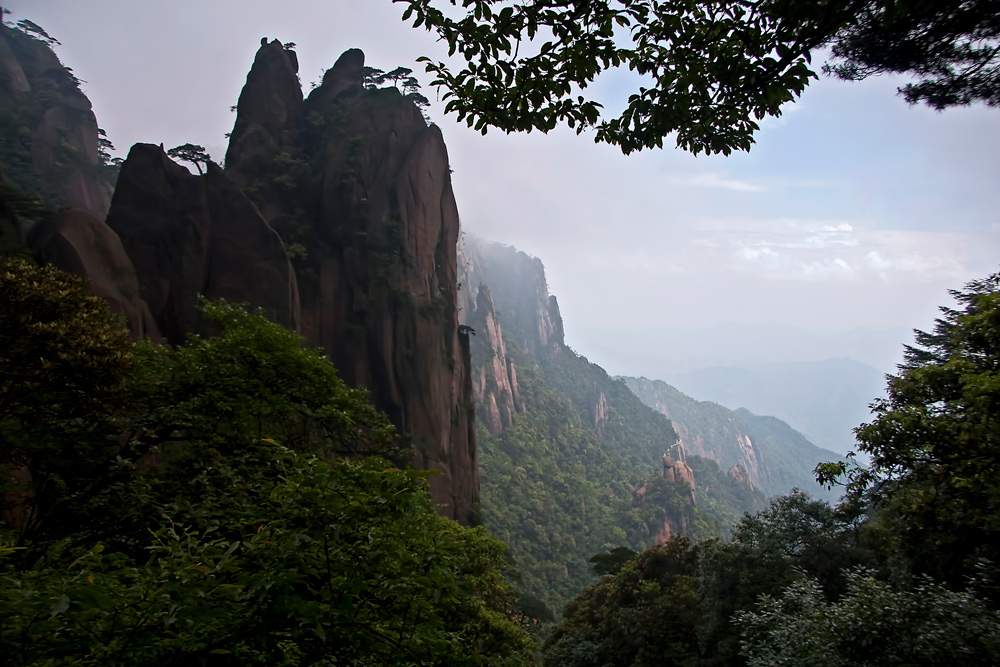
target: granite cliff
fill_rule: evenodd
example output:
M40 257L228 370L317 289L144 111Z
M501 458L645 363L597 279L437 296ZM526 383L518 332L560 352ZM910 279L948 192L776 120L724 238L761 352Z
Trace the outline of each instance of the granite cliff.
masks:
M49 205L81 208L102 217L107 213L112 189L113 169L109 169L101 149L101 135L90 101L80 89L78 79L59 60L45 40L5 25L0 25L0 162L4 165L7 180L22 191L42 197Z
M369 388L376 406L387 413L413 451L414 466L442 473L430 478L431 494L445 515L466 523L477 522L479 480L468 335L459 332L456 248L460 231L447 153L440 130L395 88L373 89L363 80L364 53L349 49L304 100L295 53L277 41L262 41L239 100L225 169L211 163L197 176L171 160L160 145L136 144L122 165L113 197L91 177L100 173L99 134L89 103L43 40L5 28L0 39L0 116L30 131L27 153L0 146L0 158L18 189L43 193L46 203L77 207L22 224L17 215L4 215L3 243L18 235L39 258L91 279L91 288L126 318L133 335L176 342L189 333L209 333L196 308L199 297L224 298L262 308L269 318L299 332L309 345L323 348L348 383ZM71 162L51 162L48 139L57 135L79 155ZM36 88L46 93L29 105L37 120L18 111Z

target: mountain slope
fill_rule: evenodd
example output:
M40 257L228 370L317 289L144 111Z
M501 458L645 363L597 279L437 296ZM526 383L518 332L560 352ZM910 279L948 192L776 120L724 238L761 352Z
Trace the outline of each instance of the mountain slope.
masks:
M716 460L722 468L743 467L753 485L767 496L782 495L797 487L817 497L835 499L835 495L816 484L812 471L817 463L836 460L841 458L834 452L817 447L783 421L773 417L760 417L744 409L733 411L717 403L697 401L662 381L627 377L622 380L646 404L669 418L680 437L680 446L688 453Z
M666 418L646 406L620 381L565 346L557 299L549 295L542 262L510 247L467 239L460 253L461 311L464 323L472 328L473 383L477 401L482 489L482 514L485 527L508 543L522 575L524 592L555 611L596 579L588 558L613 547L626 546L638 550L681 534L704 539L723 534L744 512L759 508L764 499L740 477L727 475L715 461L692 456L685 461L674 458L677 435Z

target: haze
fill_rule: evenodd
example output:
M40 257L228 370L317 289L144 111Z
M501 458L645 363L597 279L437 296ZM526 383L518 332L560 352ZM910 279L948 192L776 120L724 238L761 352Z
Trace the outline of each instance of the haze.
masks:
M889 372L909 329L929 327L939 305L948 304L947 290L996 271L1000 234L1000 190L995 183L1000 163L999 111L978 107L937 112L907 105L894 92L900 82L884 79L852 84L822 79L778 120L767 123L750 154L698 159L672 148L628 156L570 131L527 135L479 134L445 116L415 57L445 55L430 34L400 22L401 7L386 0L297 0L278 4L252 0L154 2L150 0L10 0L13 19L30 18L63 43L56 51L83 81L101 125L123 156L134 142L203 144L220 161L235 117L230 113L262 37L296 43L305 90L348 47L362 47L373 67L412 66L433 102L430 117L442 127L450 152L456 194L466 232L515 246L542 259L562 309L569 344L613 373L637 373L645 358L683 367L850 356ZM610 103L626 90L614 76L602 88Z

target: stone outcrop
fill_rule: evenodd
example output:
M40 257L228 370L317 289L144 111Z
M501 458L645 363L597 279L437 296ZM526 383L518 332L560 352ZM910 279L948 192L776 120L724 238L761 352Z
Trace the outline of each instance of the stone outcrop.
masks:
M25 132L31 139L8 143L0 155L12 183L26 192L42 195L53 204L84 209L102 217L107 213L112 187L100 168L98 125L89 100L80 89L77 81L47 44L13 28L0 25L0 125L10 134Z
M479 488L469 341L458 330L456 247L460 220L451 186L448 156L439 128L427 125L420 111L394 88L367 90L363 85L364 54L357 50L347 51L325 75L322 83L303 102L292 89L297 67L293 53L276 42L261 45L241 97L226 165L281 236L298 250L296 262L301 310L300 330L309 344L323 347L348 383L369 387L375 402L413 444L416 466L444 473L431 478L431 494L446 515L467 523L476 521Z
M189 332L209 333L196 308L199 296L246 303L261 308L274 321L302 333L309 345L322 347L348 383L369 388L376 406L385 411L414 451L414 466L443 473L430 478L431 496L445 515L466 523L478 522L479 481L469 335L459 331L456 245L459 238L459 216L451 185L449 160L440 129L428 125L419 109L394 88L371 90L363 86L364 53L351 49L338 60L307 100L302 97L296 55L277 41L264 42L258 51L239 100L225 171L211 162L198 176L172 161L158 145L136 144L122 166L106 223L82 211L69 211L32 234L40 256L91 279L93 287L127 318L135 335L150 334L177 343ZM66 103L43 115L39 137L70 137L83 156L96 152L97 128L85 97ZM18 49L4 41L0 47L0 102L30 94L33 70L9 55ZM71 76L40 41L57 71L52 76ZM516 387L512 366L500 365L509 385ZM19 237L8 233L11 217L1 231L14 247ZM69 128L67 109L75 104L79 116ZM517 391L511 388L511 410L517 410ZM80 202L99 214L101 206ZM36 146L44 154L46 140Z
M624 378L625 383L648 405L671 420L679 439L679 444L686 453L714 460L725 470L739 465L748 477L752 489L764 488L767 475L761 451L747 432L745 425L729 409L714 403L696 401L667 384L642 378Z
M473 386L476 402L480 407L480 414L486 428L494 437L499 436L505 427L510 425L516 413L524 411L514 365L507 353L502 331L489 288L482 284L478 289L476 302L468 320L476 334L472 342L473 368Z
M695 482L692 469L682 460L675 460L666 453L663 457L663 468L661 476L669 482L674 483L680 482L684 484L689 491L689 500L692 505L696 505L695 498Z
M70 272L89 279L89 289L96 295L105 299L113 311L125 318L130 330L135 337L149 336L154 342L160 339L158 328L146 303L140 296L141 289L135 269L118 235L93 213L78 209L66 209L34 227L29 238L30 245L38 258Z
M682 488L685 500L692 508L696 506L695 489L695 482L692 469L682 460L676 460L668 454L664 454L662 458L662 469L660 475L662 479L671 484ZM688 530L688 520L683 514L676 516L672 514L667 514L653 536L654 543L666 543L676 534L686 534ZM633 502L635 506L642 507L649 502L647 496L650 486L649 482L638 486L633 489ZM683 456L683 449L679 451Z
M536 363L565 347L563 325L556 296L549 294L542 261L510 246L474 240L466 245L466 254L470 260L465 285L478 285L482 283L489 285L496 303L509 304L501 313L502 321L509 334L516 336L517 343L526 357ZM521 307L508 307L516 303ZM475 250L469 251L474 244Z
M262 308L272 320L295 330L299 322L296 280L280 237L262 218L255 207L221 169L210 162L205 175L194 175L171 160L158 145L138 144L133 147L121 171L107 224L119 237L136 270L142 295L160 332L169 342L180 342L187 332L206 332L197 312L198 295L249 303Z

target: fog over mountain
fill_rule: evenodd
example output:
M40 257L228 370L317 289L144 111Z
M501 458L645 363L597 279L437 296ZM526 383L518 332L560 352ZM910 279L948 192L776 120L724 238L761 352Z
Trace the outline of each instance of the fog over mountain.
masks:
M135 141L201 144L220 160L247 64L263 37L297 43L302 85L307 90L347 47L363 48L376 68L413 67L432 105L428 113L446 137L463 229L544 258L553 292L559 294L571 346L617 373L657 376L657 364L672 370L848 357L888 372L913 327L927 328L950 289L995 270L1000 238L1000 190L994 186L1000 157L995 111L976 106L939 112L907 105L894 94L900 81L885 77L852 84L821 77L779 118L767 120L750 154L695 157L672 148L628 155L566 130L517 136L492 131L485 137L446 115L416 57L447 58L445 46L400 20L403 7L388 0L299 0L279 7L262 1L157 3L131 0L8 0L15 18L31 18L62 43L56 50L85 83L99 121L122 155ZM593 88L611 108L619 108L633 82L627 73L615 73L598 80ZM876 335L871 345L832 344L832 339L865 340L851 332L860 326L903 333ZM764 323L820 332L815 337L774 332Z

